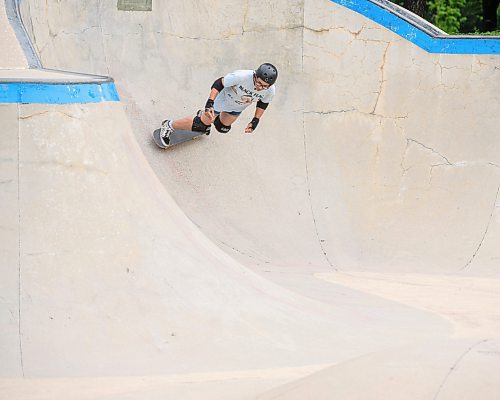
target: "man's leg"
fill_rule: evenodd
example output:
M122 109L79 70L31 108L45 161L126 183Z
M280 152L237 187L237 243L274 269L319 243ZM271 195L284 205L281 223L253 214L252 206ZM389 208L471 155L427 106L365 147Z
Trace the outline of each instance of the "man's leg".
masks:
M185 130L190 131L192 130L193 122L195 117L191 116L187 116L185 117L180 119L174 120L171 121L172 125L172 128L176 130Z
M175 120L171 120L171 127L175 130L192 130L194 120L197 116L187 116L180 119ZM229 126L239 117L225 112L221 112L219 116L220 120L224 125ZM203 124L207 125L211 125L214 121L216 117L214 113L205 111L206 112L201 113L200 119Z
M223 124L227 126L231 126L237 119L240 116L238 115L233 115L225 112L221 112L219 116L220 120Z
M236 115L225 112L221 112L215 119L213 123L215 127L219 132L224 133L228 133L231 128L231 125L235 122L239 115L240 114Z
M195 116L187 116L183 118L171 121L171 127L176 130L186 130L190 131L193 130L193 125L199 125L200 121L204 126L210 126L215 119L215 115L212 109L209 111L205 111L203 112L199 111Z
M176 120L166 120L162 122L161 127L160 136L163 142L168 146L170 134L175 130L179 130L194 131L209 134L210 132L211 123L215 120L215 115L213 109L202 112L201 110L194 116L189 116Z
M203 132L209 135L211 124L214 123L217 129L221 132L227 133L231 127L231 124L237 119L239 115L234 115L224 112L220 113L216 118L213 108L209 110L200 111L194 116L187 116L183 118L175 120L166 120L162 122L160 134L161 140L166 147L169 143L169 137L173 130L182 130Z

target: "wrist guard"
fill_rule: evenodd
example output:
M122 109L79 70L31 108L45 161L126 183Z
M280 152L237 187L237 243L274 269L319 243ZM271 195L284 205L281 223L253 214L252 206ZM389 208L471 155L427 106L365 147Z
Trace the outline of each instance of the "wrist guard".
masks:
M208 99L205 106L205 110L208 110L214 107L214 100L210 99Z
M250 124L252 128L252 130L255 130L258 125L259 121L260 121L259 118L255 117L254 117L250 123Z

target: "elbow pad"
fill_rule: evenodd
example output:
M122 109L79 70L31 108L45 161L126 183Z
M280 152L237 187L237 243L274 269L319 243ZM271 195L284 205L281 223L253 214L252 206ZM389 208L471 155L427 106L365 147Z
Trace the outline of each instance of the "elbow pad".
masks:
M257 107L266 110L269 104L270 103L265 103L260 100L257 103Z
M211 87L213 89L215 89L219 92L221 92L224 87L222 80L223 78L221 77L215 81Z

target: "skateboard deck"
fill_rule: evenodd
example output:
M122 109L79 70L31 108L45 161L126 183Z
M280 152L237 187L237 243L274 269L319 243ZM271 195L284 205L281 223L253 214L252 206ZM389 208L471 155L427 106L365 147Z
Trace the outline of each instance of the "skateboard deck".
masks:
M199 136L206 135L206 132L197 132L182 130L175 130L171 133L169 138L169 142L167 146L163 145L160 139L160 129L156 129L153 133L153 139L156 144L161 148L167 148L196 138Z

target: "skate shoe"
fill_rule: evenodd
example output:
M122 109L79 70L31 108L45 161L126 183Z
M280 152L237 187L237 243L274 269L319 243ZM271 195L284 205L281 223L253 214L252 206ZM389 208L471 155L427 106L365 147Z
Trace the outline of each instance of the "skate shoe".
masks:
M170 145L169 144L170 139L169 139L171 134L174 130L171 124L171 120L166 120L162 122L160 129L160 139L162 143L166 146Z

